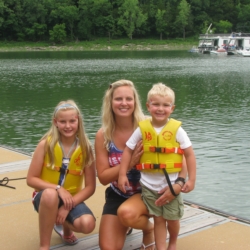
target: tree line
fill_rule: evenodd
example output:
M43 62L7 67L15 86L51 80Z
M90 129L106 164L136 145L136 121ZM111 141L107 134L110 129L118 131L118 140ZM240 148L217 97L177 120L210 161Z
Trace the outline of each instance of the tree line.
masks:
M107 39L127 37L131 39L136 38L146 38L157 37L161 39L189 37L205 32L211 22L213 24L212 32L220 33L241 32L250 32L250 0L0 0L0 40L5 41L46 41L50 40L57 43L67 41L78 41L91 40L102 37L109 37Z

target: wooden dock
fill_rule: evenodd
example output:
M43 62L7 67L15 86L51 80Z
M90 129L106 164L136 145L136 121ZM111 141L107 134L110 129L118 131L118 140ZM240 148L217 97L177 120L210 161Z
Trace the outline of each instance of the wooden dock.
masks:
M38 215L34 210L31 201L31 197L32 189L26 185L25 179L30 162L31 156L4 147L0 147L0 180L7 176L10 180L8 184L16 189L0 186L0 193L1 197L0 206L0 235L1 249L6 250L13 250L17 249L21 250L38 249L39 240L38 223ZM178 250L245 250L250 249L250 222L235 218L218 211L203 207L199 207L186 201L184 215L181 221L181 227L177 247ZM85 249L90 250L95 250L100 249L98 243L98 231L102 210L102 205L104 202L104 192L106 187L100 184L97 178L96 193L89 199L86 202L96 216L96 228L90 235L76 234L79 239L79 243L73 246L68 246L63 244L59 236L53 231L51 242L51 249L66 250L81 250ZM132 234L127 237L123 250L134 250L140 248L142 237L141 231L134 229Z

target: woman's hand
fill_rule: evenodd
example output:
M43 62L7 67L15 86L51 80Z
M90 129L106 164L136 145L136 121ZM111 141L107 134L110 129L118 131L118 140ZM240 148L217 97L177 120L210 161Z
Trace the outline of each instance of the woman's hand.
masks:
M143 153L143 147L142 140L140 140L137 144L134 150L133 151L131 159L129 166L129 170L133 168L136 164L138 164Z
M157 193L162 194L155 202L155 205L158 206L162 206L172 201L175 197L171 192L170 188L168 186L164 188ZM176 184L173 184L172 186L174 190L174 191L177 195L181 192L181 188L180 185Z
M58 188L60 189L57 189L58 194L63 201L65 209L69 210L69 211L75 206L73 198L71 194L66 190L62 187Z

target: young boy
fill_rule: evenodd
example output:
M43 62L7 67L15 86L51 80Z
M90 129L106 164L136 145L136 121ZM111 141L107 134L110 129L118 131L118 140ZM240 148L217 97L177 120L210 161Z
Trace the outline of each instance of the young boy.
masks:
M173 195L176 196L172 201L166 201L166 205L160 206L154 202L161 196L158 192L168 185L171 190L173 183L179 184L184 192L189 192L194 189L196 176L196 161L191 142L186 133L181 126L181 122L169 118L174 109L175 95L172 89L160 83L154 85L148 94L146 106L153 120L145 120L140 122L138 127L127 142L126 147L123 153L120 168L118 184L119 188L124 192L129 185L126 175L132 154L137 143L142 139L143 145L143 154L140 160L140 164L136 165L137 169L141 170L141 178L140 182L142 187L142 198L154 220L154 231L157 250L166 250L166 242L167 228L170 236L169 241L168 250L176 250L176 246L180 225L179 221L183 214L184 207L181 194L177 194L172 190ZM177 178L182 166L182 158L184 154L188 171L188 179L187 183L183 178Z

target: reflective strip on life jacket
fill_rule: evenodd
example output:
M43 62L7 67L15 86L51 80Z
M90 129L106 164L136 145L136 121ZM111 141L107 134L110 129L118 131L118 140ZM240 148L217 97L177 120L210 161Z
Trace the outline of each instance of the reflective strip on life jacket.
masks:
M150 146L149 149L150 152L166 153L184 154L184 150L180 149L182 148L176 147L170 148L158 147Z
M137 170L152 169L163 169L167 167L167 164L154 164L140 163L142 164L137 164L136 167ZM174 168L180 168L182 167L182 163L174 163Z
M50 168L58 172L66 173L65 172L67 173L65 174L79 175L80 177L83 173L82 169L81 171L80 171L65 169L62 168L57 166L53 166L55 167Z

